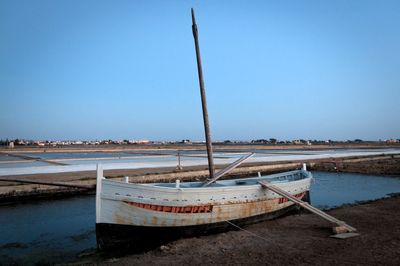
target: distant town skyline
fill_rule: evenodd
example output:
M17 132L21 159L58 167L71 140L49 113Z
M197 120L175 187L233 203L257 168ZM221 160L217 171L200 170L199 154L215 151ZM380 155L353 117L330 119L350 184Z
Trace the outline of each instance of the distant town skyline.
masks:
M174 140L168 140L140 139L95 139L93 140L87 139L29 139L7 138L5 139L0 139L0 146L8 146L11 142L14 145L33 145L44 144L41 146L48 145L63 145L86 144L90 145L113 144L146 144L169 143L197 143L195 144L205 143L205 140L193 140L188 139ZM223 143L227 144L231 143L266 144L276 144L280 143L291 144L311 144L334 143L350 143L377 142L396 143L400 143L400 138L394 139L365 140L361 139L336 140L334 139L289 139L267 138L261 138L263 139L241 140L233 139L213 140L213 143Z
M194 48L191 27L190 7L195 7L198 26L212 136L213 141L234 140L252 140L264 138L319 140L386 140L400 138L400 76L397 72L400 68L400 16L400 2L364 0L323 2L314 0L296 1L128 1L52 1L2 0L0 7L0 139L69 140L124 139L143 139L169 141L184 139L203 140L204 136Z

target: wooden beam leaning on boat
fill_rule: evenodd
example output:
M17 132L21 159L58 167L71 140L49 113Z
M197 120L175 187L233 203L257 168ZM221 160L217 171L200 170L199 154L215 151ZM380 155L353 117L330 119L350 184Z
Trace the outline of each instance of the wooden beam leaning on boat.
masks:
M237 160L223 169L217 173L215 175L212 179L206 180L202 187L204 187L208 186L213 183L221 177L228 173L241 164L246 160L254 155L256 153L250 153Z
M314 207L308 203L303 201L299 199L287 192L265 180L257 182L264 188L268 189L281 196L289 200L315 214L328 221L337 225L337 226L333 227L333 232L336 234L330 237L338 238L342 239L351 237L358 236L357 229L338 219ZM302 169L306 170L305 163Z

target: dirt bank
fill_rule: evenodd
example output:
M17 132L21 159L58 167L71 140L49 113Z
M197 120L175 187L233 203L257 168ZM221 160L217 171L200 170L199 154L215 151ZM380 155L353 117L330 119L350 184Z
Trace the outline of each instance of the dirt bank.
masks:
M328 162L318 162L313 165L312 169L320 171L334 171L339 172L358 173L374 175L393 175L400 176L400 159L398 155L396 155L391 158L385 158L373 160L362 160L358 159L348 160L342 160L338 159L334 161Z
M119 258L90 258L78 263L89 265L225 265L355 265L400 265L400 196L384 199L355 206L347 206L329 211L330 214L357 228L361 234L357 237L344 240L329 238L331 225L313 214L304 213L285 217L252 225L245 228L246 231L232 231L220 234L179 240L155 250L139 255L131 255Z

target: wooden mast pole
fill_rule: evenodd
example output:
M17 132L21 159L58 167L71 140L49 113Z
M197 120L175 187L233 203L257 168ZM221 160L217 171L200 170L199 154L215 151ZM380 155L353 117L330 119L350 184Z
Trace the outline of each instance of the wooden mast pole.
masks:
M212 143L211 139L210 132L207 107L203 76L201 59L200 52L198 37L198 31L195 19L194 9L192 7L191 11L192 19L192 28L195 44L198 71L200 91L201 95L202 106L204 126L205 132L206 143L208 159L209 171L209 178L212 179L214 178L214 163L213 158Z

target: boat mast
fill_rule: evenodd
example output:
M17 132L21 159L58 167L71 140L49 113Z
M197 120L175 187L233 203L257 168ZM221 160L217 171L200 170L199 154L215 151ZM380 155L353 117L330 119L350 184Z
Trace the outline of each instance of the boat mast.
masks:
M192 28L195 44L198 71L200 91L201 95L202 106L204 126L205 132L206 143L208 159L209 171L209 178L212 179L214 178L214 165L213 158L212 143L210 133L209 123L208 119L208 115L206 99L203 76L199 45L198 36L198 31L195 19L194 9L192 7L191 11L192 19Z

